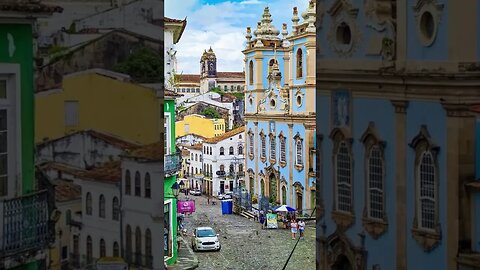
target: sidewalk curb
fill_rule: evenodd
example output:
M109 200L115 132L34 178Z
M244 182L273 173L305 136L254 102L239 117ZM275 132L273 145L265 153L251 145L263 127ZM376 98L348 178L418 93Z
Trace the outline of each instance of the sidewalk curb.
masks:
M194 265L190 267L185 269L186 270L196 269L199 265L198 258L191 248L190 247L186 241L183 237L180 237L180 238L182 242L186 247L194 259Z
M191 264L190 262L188 266L181 265L184 263L179 263L178 259L177 258L177 263L170 265L168 269L173 269L190 270L198 268L199 264L198 259L197 257L184 238L180 236L179 235L177 239L180 243L178 244L182 245L182 249L187 249L188 251L189 256L187 257L193 258Z

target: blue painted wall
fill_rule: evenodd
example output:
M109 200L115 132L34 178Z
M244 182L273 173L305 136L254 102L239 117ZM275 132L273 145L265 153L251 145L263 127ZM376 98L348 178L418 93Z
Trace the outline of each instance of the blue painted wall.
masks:
M435 61L447 60L449 55L448 54L448 5L447 1L443 0L438 1L439 4L445 4L437 31L437 35L432 45L428 47L426 47L421 43L417 29L417 23L414 11L412 7L416 5L417 0L408 0L407 9L407 60L420 60L426 61L430 60Z

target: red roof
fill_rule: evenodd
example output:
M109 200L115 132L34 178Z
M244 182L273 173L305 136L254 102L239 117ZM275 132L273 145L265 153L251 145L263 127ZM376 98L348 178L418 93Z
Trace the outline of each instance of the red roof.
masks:
M222 78L245 78L245 76L244 72L217 72L217 77Z
M153 143L142 147L133 151L129 152L128 157L136 159L140 159L154 161L159 161L163 159L164 157L163 152L164 144L163 140L159 142Z
M0 2L0 10L3 11L24 12L29 13L52 13L56 12L60 13L63 12L63 7L43 4L42 5L41 1L21 0L4 0Z
M113 183L121 181L121 161L114 161L103 164L101 167L97 167L87 171L80 173L79 178L87 179L96 181L109 182Z
M480 115L480 105L473 105L475 106L471 106L470 109L472 112L479 113Z
M198 74L180 74L179 76L180 84L190 82L199 83L200 81L200 75Z

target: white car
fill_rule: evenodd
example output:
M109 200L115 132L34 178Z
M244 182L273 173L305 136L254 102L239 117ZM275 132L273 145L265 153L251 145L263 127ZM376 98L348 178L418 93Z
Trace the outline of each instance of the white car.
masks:
M205 250L209 250L220 251L221 249L221 245L218 238L219 235L215 233L215 231L210 227L199 227L194 230L192 241L192 249L195 251Z
M190 195L197 196L201 196L201 191L197 189L195 190L190 190L189 193Z
M218 197L219 200L232 199L232 193L230 192L225 193L227 194L219 194Z

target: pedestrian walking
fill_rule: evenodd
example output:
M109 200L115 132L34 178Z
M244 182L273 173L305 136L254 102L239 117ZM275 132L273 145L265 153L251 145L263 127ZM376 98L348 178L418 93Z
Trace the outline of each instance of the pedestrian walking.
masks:
M302 239L304 239L305 224L304 220L300 220L298 223L298 226L301 240Z
M207 205L211 204L210 203L210 196L207 196Z
M295 240L297 232L297 227L298 225L295 219L293 218L290 224L292 237L292 240Z
M263 228L264 230L265 216L262 214L264 213L261 213L259 218L262 230Z

